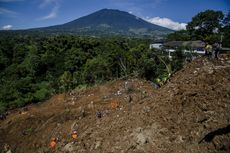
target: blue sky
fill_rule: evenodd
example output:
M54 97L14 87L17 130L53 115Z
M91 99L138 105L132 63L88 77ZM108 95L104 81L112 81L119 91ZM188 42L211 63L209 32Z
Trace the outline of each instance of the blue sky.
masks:
M153 23L174 29L183 29L187 22L191 21L191 18L199 12L209 9L220 10L226 13L230 10L230 0L0 0L0 29L24 29L37 27L41 27L65 23L104 8L117 9L129 12L133 14L143 18Z

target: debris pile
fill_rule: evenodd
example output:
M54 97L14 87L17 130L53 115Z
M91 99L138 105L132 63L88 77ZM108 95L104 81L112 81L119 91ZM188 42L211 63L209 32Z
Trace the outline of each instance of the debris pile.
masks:
M221 152L225 153L230 152L230 55L223 55L219 61L213 61L203 58L197 59L173 75L163 87L159 88L148 81L137 79L117 80L101 85L82 90L74 90L66 94L56 95L46 102L32 105L25 108L16 110L9 112L7 116L1 116L0 125L0 149L4 152L28 153L63 152L125 152L153 152L157 153L176 152L198 152L207 153L212 152L216 153Z

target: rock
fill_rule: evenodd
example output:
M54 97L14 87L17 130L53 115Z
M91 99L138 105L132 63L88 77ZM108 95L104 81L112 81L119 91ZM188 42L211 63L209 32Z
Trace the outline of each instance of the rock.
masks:
M65 145L63 149L64 152L70 152L77 151L77 148L74 143L69 143Z
M94 102L92 101L87 105L88 109L94 109Z
M149 113L151 110L152 109L148 106L144 106L143 111L143 113Z
M12 153L10 149L10 146L8 144L4 144L4 145L3 149L4 147L3 152L8 153Z
M120 91L121 90L117 91L117 95L119 96L123 93Z
M148 143L148 139L144 134L140 133L135 137L137 138L137 142L139 145L143 145L147 143Z
M153 82L151 82L151 86L152 85L154 89L159 89L161 87L159 85Z
M211 69L209 70L208 71L209 74L213 74L215 72Z
M77 129L78 125L77 126L77 121L74 121L71 126L71 132Z
M139 126L136 130L136 132L140 133L143 129L140 127Z
M86 113L84 109L82 110L81 111L80 115L82 118L86 117Z
M95 145L94 149L98 149L101 145L101 141L97 141Z
M177 143L183 143L184 141L182 136L178 135L175 141Z
M219 149L224 145L220 142L222 141L218 138L220 137L214 137L214 139L212 141L213 144L217 150L221 150Z
M133 100L132 96L130 94L128 97L128 101L130 104Z
M24 107L23 109L22 107L22 111L24 111L24 112L29 110L28 107Z

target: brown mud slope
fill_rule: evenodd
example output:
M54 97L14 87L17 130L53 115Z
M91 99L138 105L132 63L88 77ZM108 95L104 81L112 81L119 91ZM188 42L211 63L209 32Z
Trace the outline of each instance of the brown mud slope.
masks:
M204 58L198 59L185 66L185 68L175 74L167 84L158 90L154 89L150 82L136 79L121 80L110 82L104 85L93 87L89 89L78 91L73 91L65 95L58 95L43 103L29 106L23 109L15 110L8 115L6 120L0 122L0 150L3 150L14 153L32 153L55 152L67 152L100 153L104 152L109 153L120 153L133 152L140 153L144 152L155 153L209 153L230 152L230 56L223 55L220 61L210 61ZM58 138L57 146L55 150L50 150L47 145L52 137ZM70 135L73 130L77 130L78 137L75 143L71 138ZM95 113L99 110L102 114L102 118L98 118Z

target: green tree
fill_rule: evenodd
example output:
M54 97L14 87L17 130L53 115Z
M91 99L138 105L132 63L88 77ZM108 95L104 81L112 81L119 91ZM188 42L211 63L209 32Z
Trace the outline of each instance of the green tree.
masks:
M9 62L9 60L4 54L2 50L0 48L0 72L4 70L7 66Z
M222 43L223 47L230 47L230 9L227 15L226 15L223 21L224 26L223 27L221 31L222 33L221 32L223 41Z
M51 93L51 91L50 86L48 82L42 81L44 82L39 83L35 85L36 90L33 95L34 96L34 100L39 102L40 101L45 100Z
M72 85L72 75L69 71L65 71L60 77L59 81L60 85L60 90L63 91L69 91L67 90L71 89Z
M223 21L224 26L230 26L230 10L229 10L227 15L225 17Z
M96 57L90 60L89 59L85 65L83 75L85 79L86 83L94 83L98 81L108 80L109 77L110 79L110 73L111 75L108 64L105 58L104 58L100 56L99 56L97 57Z
M191 22L189 22L186 28L190 34L193 39L200 39L205 41L208 38L206 37L210 37L210 35L212 35L221 28L222 25L221 22L222 21L224 16L223 13L224 12L211 10L207 10L199 13L193 17Z
M177 31L168 35L166 39L168 40L166 41L186 41L190 40L190 36L187 30L179 30L181 31Z

